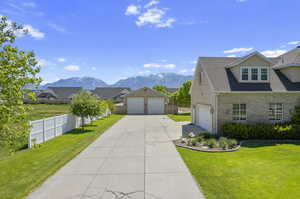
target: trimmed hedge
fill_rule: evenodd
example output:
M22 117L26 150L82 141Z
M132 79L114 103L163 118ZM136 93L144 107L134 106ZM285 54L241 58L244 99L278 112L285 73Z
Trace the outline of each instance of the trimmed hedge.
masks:
M249 124L231 123L227 123L222 126L223 137L224 136L237 139L291 139L300 139L300 125L294 124L255 124L251 125Z

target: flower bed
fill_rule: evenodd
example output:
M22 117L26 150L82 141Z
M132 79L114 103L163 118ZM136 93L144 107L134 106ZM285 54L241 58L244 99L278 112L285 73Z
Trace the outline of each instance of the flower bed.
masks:
M229 152L237 150L241 147L235 139L228 139L224 137L221 137L217 139L212 137L208 138L203 135L199 135L201 136L189 137L182 137L181 139L177 140L174 141L175 145L179 147L189 148L189 149L207 152Z

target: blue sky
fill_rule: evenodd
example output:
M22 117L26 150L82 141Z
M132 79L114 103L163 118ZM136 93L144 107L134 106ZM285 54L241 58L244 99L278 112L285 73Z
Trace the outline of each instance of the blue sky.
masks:
M268 56L276 56L295 47L300 44L299 12L300 0L181 0L53 0L49 1L41 0L0 0L0 15L7 15L9 19L24 25L29 31L29 35L17 38L17 45L22 49L31 50L35 52L42 70L40 74L45 83L55 81L61 78L88 76L99 78L109 83L113 83L120 79L133 76L162 72L174 72L184 74L192 74L196 59L200 56L241 56L256 50L262 52Z

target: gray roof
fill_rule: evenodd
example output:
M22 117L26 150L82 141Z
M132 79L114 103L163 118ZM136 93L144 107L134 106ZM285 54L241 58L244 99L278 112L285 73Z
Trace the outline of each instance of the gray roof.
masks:
M298 47L280 56L279 55L279 60L274 66L275 69L286 68L284 67L295 66L300 66L300 47Z
M131 89L127 87L99 87L92 91L93 94L102 99L113 99L113 98L127 94L131 91Z
M56 98L61 99L59 98L64 99L68 99L72 98L75 94L81 91L83 89L80 87L48 87L48 89L44 91L47 92L47 90L54 94Z
M275 91L279 92L286 91L300 91L300 84L292 82L281 73L275 66L277 66L281 59L281 57L271 58L265 58L272 63L272 70L270 70L270 81L267 83L242 83L238 81L229 68L237 64L242 62L247 57L251 56L252 54L243 57L238 57L234 58L230 57L200 57L198 63L197 67L201 67L207 75L213 90L219 92L242 91ZM289 60L296 60L300 59L300 47L291 51L292 55L288 53L284 54L285 58L290 57Z
M177 88L167 88L167 91L170 93L174 93L179 89Z
M126 97L147 97L145 96L150 97L163 97L167 99L169 98L168 96L160 92L150 88L146 87L144 87L129 93L129 94L126 95Z

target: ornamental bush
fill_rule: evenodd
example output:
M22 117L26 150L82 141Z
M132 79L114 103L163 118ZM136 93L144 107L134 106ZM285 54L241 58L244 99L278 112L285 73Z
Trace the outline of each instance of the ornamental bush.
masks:
M296 124L249 124L231 123L227 123L222 126L223 137L224 136L232 138L244 140L247 139L300 139L300 125Z

